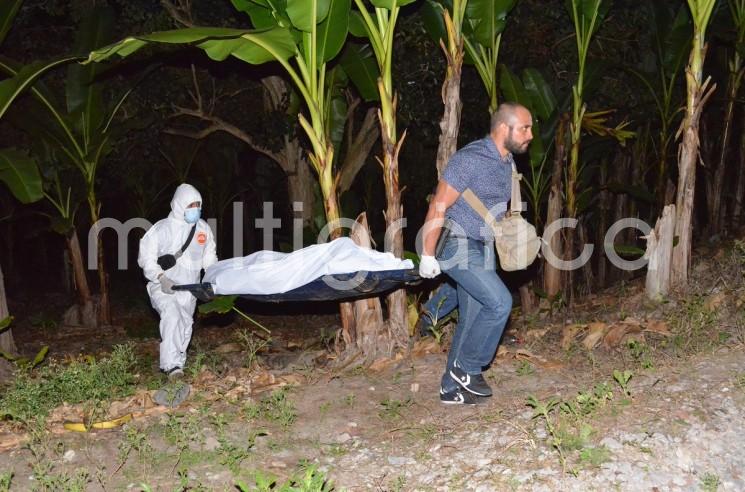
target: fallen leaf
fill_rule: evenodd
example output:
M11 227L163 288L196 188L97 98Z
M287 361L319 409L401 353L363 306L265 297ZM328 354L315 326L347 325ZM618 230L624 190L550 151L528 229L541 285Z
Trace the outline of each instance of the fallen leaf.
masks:
M588 350L591 350L598 344L605 334L608 328L606 323L599 322L595 322L588 325L588 333L582 342L583 346Z
M563 350L568 350L575 338L578 332L587 325L575 324L564 326L562 330L562 337L561 346Z
M622 322L616 325L612 326L603 339L603 343L606 348L610 348L618 346L626 335L630 333L638 333L642 331L641 324L635 324Z
M267 371L263 371L251 377L251 387L257 390L264 387L272 385L276 382L275 376L271 373Z
M420 356L425 354L429 354L438 353L442 352L442 348L436 341L433 337L427 337L420 340L415 343L412 349L412 354L415 356Z
M662 320L653 320L647 322L646 325L645 331L653 332L667 336L671 334L669 327L666 321Z
M387 357L383 357L378 359L371 364L369 368L372 371L380 371L390 366L395 361L392 359Z
M540 367L548 369L558 369L563 367L563 364L556 361L548 360L525 349L517 349L515 353L515 360L526 360L531 363Z

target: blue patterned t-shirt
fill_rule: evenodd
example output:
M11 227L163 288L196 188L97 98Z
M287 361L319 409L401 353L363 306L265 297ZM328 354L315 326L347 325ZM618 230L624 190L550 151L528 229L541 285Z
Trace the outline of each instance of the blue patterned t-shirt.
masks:
M453 155L445 168L442 178L451 186L461 193L469 188L484 204L498 221L502 218L507 209L507 204L511 197L511 181L513 158L511 152L502 157L491 137L487 136L464 147ZM460 196L452 206L447 209L445 216L462 227L468 237L484 241L493 241L491 230L480 215Z

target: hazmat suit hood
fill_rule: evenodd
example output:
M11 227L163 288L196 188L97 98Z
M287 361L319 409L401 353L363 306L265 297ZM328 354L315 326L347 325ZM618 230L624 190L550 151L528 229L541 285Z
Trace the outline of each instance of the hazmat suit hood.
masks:
M170 203L171 211L169 218L175 219L181 222L186 223L184 215L188 205L194 202L199 202L201 208L202 198L198 190L191 185L185 183L178 186Z

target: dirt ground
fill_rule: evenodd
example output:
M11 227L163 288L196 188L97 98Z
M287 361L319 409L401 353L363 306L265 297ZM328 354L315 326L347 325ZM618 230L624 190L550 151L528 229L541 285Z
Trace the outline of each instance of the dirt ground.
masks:
M496 394L473 407L441 405L438 396L439 379L446 357L447 334L441 346L431 336L416 341L408 355L364 367L352 360L340 367L331 348L339 322L336 314L256 314L254 318L272 330L272 341L264 347L261 338L240 336L251 325L228 318L202 318L196 325L186 378L192 392L186 402L173 409L152 403L152 395L165 381L155 374L158 348L156 321L143 304L126 306L118 328L95 334L71 327L55 327L36 319L15 333L18 343L31 354L44 344L54 348L50 355L57 358L104 352L119 343L131 342L140 361L138 391L108 407L110 417L132 414L135 418L121 427L80 433L64 429L63 421L82 420L86 405L65 405L52 413L43 432L30 432L12 422L0 423L0 480L12 472L11 490L235 490L240 482L249 490L277 490L294 478L298 490L745 490L745 320L742 307L745 299L741 270L733 271L730 257L724 254L696 270L701 277L688 293L657 306L644 300L639 279L585 299L570 311L551 312L550 305L531 317L516 313L496 359L486 375ZM303 477L316 485L300 487Z

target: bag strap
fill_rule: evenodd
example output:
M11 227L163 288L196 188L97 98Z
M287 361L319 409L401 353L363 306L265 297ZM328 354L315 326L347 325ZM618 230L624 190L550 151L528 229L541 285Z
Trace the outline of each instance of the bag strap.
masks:
M493 228L496 226L497 222L483 203L468 187L461 195L466 201L485 221L489 225ZM511 204L509 213L512 215L520 215L522 206L520 187L520 182L522 175L518 173L515 165L513 161L512 166L511 191Z
M468 187L467 189L463 191L461 195L466 201L485 221L493 229L496 225L496 220L483 203Z
M178 252L174 254L175 258L180 258L188 247L192 240L194 236L197 224L196 222L193 227L192 227L188 236L185 242L181 248Z
M512 165L511 193L511 200L510 211L511 215L519 215L522 210L522 203L520 187L520 180L522 179L522 175L518 173L515 164L513 160Z

